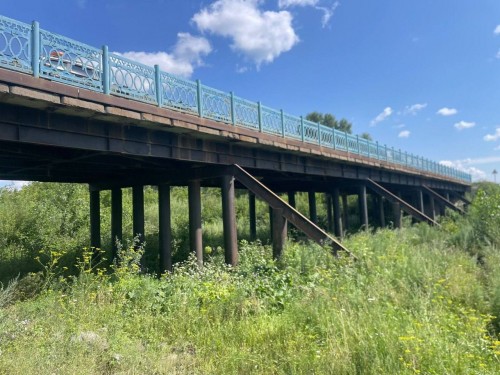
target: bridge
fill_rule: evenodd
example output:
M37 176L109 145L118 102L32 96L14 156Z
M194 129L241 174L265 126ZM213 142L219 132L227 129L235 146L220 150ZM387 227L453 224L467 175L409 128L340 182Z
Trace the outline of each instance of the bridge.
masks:
M235 265L238 261L235 207L235 188L248 189L251 237L256 237L255 198L260 198L269 205L274 257L281 256L289 222L315 241L329 244L334 252L347 250L339 241L348 225L347 196L358 196L360 224L364 227L386 224L388 215L396 227L401 225L402 210L416 220L436 225L436 216L444 213L444 207L461 211L456 202L468 203L463 195L470 189L471 175L418 156L345 133L236 96L162 71L158 66L150 67L109 52L108 47L95 48L42 29L38 23L27 24L0 16L0 179L85 183L90 186L90 245L97 248L101 246L100 217L100 191L112 190L112 239L122 239L122 188L133 187L133 233L144 236L144 185L158 186L160 221L159 261L161 270L171 270L170 186L188 186L190 245L201 265L203 258L200 187L205 186L220 187L222 191L225 255L227 263ZM328 229L317 226L316 197L319 193L327 194ZM295 192L307 192L309 199L309 218L295 210Z

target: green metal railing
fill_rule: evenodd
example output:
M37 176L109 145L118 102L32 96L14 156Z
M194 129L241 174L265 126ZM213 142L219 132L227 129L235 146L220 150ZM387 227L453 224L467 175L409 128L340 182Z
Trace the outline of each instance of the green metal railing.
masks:
M265 106L204 85L199 81L193 82L160 70L158 65L151 67L125 58L118 54L110 53L107 46L98 49L39 28L38 21L29 25L0 15L0 67L106 94L124 97L130 99L180 111L226 123L230 126L240 127L313 144L407 167L444 176L469 183L472 177L464 172L415 155L355 136Z

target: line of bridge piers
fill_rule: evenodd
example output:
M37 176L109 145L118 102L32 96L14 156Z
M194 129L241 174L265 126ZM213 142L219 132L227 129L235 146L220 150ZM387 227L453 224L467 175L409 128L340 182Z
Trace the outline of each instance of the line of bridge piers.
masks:
M232 265L238 264L238 248L235 203L235 178L231 175L223 175L220 182L222 202L222 214L225 263ZM161 273L172 270L172 244L170 184L158 185L159 229L159 268ZM371 226L385 227L387 222L387 201L382 195L368 194L366 185L360 183L357 190L357 212L360 228L367 230ZM350 227L350 216L353 206L349 206L350 194L341 191L340 187L334 187L326 195L327 229L338 237L344 237ZM201 180L188 181L189 231L190 246L195 255L199 266L203 265ZM123 197L121 188L112 188L111 193L111 226L112 256L117 257L118 245L123 239ZM270 232L274 258L282 257L287 237L287 221L284 217L282 209L269 207ZM410 195L407 191L405 197L400 191L395 194L402 199L411 200L417 209L434 220L438 212L444 214L442 203L437 204L433 196L425 193L422 189L415 189ZM132 186L133 233L140 242L145 241L144 186ZM90 186L90 242L92 248L101 248L100 191ZM256 195L248 191L249 237L253 242L257 238ZM318 223L316 191L308 191L309 218L313 222ZM400 203L394 202L389 206L393 209L390 214L393 227L400 228L402 224L402 213ZM289 206L296 207L296 191L287 191ZM371 199L371 210L368 204L369 195Z

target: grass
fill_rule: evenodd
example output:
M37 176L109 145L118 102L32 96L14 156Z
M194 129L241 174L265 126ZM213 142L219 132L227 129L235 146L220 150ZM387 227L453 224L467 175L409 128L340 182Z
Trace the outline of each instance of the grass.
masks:
M271 248L258 244L241 243L241 265L234 269L224 265L219 255L214 255L201 271L191 258L160 280L137 272L133 261L125 264L111 275L101 272L91 272L85 261L79 263L80 276L55 282L37 297L3 307L0 311L0 373L13 374L380 374L500 374L500 342L495 332L493 316L500 278L498 251L486 248L481 264L474 256L448 245L448 234L422 225L397 231L381 230L374 234L361 233L348 239L346 245L357 252L359 260L335 259L324 249L315 245L289 243L284 259L277 263L270 259Z

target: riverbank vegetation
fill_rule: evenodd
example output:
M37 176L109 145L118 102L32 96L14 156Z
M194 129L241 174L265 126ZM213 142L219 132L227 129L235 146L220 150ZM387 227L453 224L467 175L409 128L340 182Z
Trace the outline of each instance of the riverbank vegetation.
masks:
M133 241L122 245L118 262L93 264L90 252L85 249L88 236L87 190L79 185L33 184L18 191L0 190L0 269L3 284L0 294L0 374L398 374L500 374L500 228L500 191L496 185L481 186L466 216L451 215L441 219L441 228L407 224L400 230L381 229L349 235L343 242L359 259L333 258L327 249L298 239L289 241L283 259L277 262L271 259L272 251L267 243L246 241L246 203L244 195L237 199L240 239L240 266L233 268L224 265L221 246L220 199L216 190L204 190L204 236L206 248L206 265L200 270L186 248L185 189L173 190L173 227L178 263L173 273L158 277L142 273L139 261L155 247L154 235L148 235L146 248L134 246ZM146 190L146 232L154 234L157 229L156 191ZM266 208L263 204L258 207L260 238L267 237ZM109 227L109 196L103 194L103 234ZM130 198L124 195L124 233L132 227L129 221ZM299 210L305 204L298 199Z

